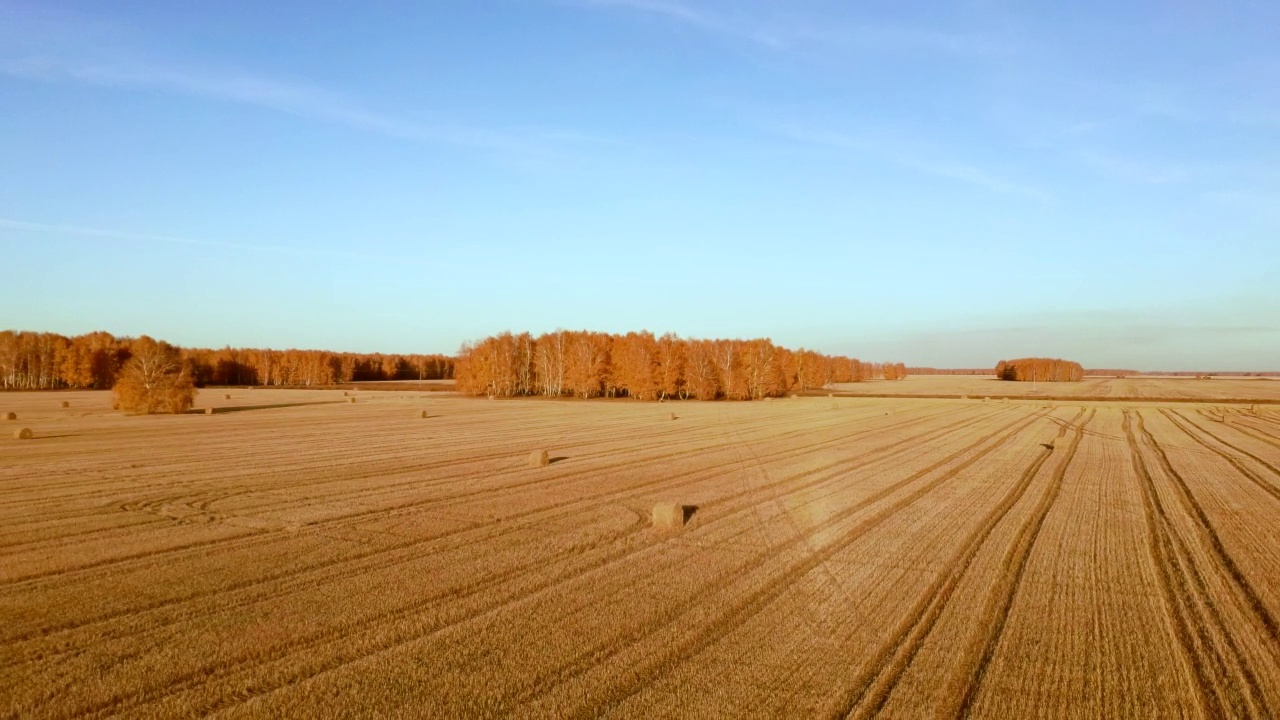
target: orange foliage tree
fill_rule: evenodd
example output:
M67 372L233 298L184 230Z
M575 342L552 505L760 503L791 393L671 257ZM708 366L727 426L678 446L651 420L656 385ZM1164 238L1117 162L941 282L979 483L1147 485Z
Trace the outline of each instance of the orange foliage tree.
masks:
M130 359L124 364L113 390L116 406L127 412L145 414L167 413L176 414L189 410L194 403L195 391L194 383L183 362L179 350L167 343L155 341L145 335L132 343Z

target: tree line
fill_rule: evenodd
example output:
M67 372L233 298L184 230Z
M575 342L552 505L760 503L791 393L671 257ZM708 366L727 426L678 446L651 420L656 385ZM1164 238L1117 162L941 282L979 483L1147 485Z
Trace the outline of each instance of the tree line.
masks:
M1021 358L1012 360L1002 360L996 365L995 374L999 380L1034 382L1069 382L1080 381L1084 376L1084 369L1079 363L1060 359L1040 358Z
M315 386L371 381L452 379L454 372L454 358L439 354L359 354L318 350L235 348L225 347L221 349L175 348L183 368L196 386L229 385ZM0 389L38 390L67 388L88 389L108 389L114 387L122 370L142 338L118 337L103 331L71 337L50 333L0 330Z
M905 379L907 370L903 363L864 363L854 358L824 355L811 350L791 350L773 344L770 340L684 339L670 333L656 337L648 331L619 334L561 330L537 336L506 332L464 345L457 360L456 378L460 392L498 397L526 396L629 397L642 400L675 399L759 399L824 387L832 383L867 381L874 378Z

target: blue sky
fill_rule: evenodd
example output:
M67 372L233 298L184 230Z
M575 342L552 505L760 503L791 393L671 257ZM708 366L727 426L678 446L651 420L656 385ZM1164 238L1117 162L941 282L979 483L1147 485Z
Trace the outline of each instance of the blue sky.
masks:
M69 3L0 1L0 328L155 335L181 344L452 352L464 341L507 329L670 330L686 336L769 337L788 346L931 366L987 366L1004 357L1057 354L1095 367L1280 369L1280 3L881 3L678 0L525 0L427 3L413 11L365 3Z

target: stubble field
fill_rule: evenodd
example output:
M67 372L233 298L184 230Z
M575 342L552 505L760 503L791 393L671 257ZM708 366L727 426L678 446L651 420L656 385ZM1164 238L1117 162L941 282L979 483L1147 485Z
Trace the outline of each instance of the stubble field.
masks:
M1037 400L809 398L743 403L492 401L394 391L360 391L354 404L335 391L215 390L196 400L223 412L175 417L124 417L110 411L107 393L2 394L0 410L18 412L0 440L0 711L12 717L352 716L359 715L582 717L1033 717L1275 717L1280 709L1280 408L1274 405ZM658 501L696 506L682 530L655 532L648 513ZM529 468L526 457L548 449L551 465ZM35 430L33 440L11 439L18 426Z

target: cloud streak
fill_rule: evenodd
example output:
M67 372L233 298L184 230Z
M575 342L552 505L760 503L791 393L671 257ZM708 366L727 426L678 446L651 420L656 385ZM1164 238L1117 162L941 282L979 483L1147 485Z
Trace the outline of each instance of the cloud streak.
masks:
M75 82L99 87L158 92L262 108L310 120L346 127L412 143L452 145L481 150L531 154L543 151L552 136L520 135L455 126L432 125L370 110L339 94L315 85L286 82L245 74L221 74L195 71L187 68L138 63L99 63L29 57L21 60L0 62L0 73L21 79L51 82Z
M851 24L828 20L820 22L787 16L768 19L738 15L726 15L672 0L578 0L577 5L597 9L615 9L662 17L675 23L718 35L746 41L775 50L788 50L820 46L833 49L878 52L927 52L970 57L1007 54L1013 51L1010 45L982 35L941 31L925 28L860 23Z

